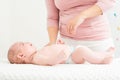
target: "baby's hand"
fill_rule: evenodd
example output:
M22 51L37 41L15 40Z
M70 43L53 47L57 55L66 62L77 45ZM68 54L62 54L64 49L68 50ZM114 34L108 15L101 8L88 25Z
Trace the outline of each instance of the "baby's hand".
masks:
M67 30L69 34L76 34L76 29L77 31L78 26L84 22L85 18L83 15L79 15L77 16L70 20L70 21L67 26Z

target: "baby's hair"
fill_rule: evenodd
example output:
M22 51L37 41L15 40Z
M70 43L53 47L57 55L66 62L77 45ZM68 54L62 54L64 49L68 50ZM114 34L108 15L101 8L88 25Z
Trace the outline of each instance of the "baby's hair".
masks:
M23 43L21 42L17 42L15 43L11 46L10 47L8 51L8 58L9 62L13 64L13 63L17 63L16 59L15 61L16 56L18 53L20 48L18 47L20 47L20 43Z

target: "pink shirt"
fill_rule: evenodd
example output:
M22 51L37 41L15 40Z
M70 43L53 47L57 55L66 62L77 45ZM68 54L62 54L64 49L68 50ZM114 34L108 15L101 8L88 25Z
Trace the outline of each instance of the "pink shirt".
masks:
M98 40L108 38L110 37L110 30L109 23L106 16L105 16L104 12L108 10L112 7L115 2L115 0L46 0L47 9L48 15L48 26L51 27L59 27L61 36L66 37L67 37L78 40ZM78 27L76 35L70 35L67 31L67 26L66 26L68 22L68 21L77 15L81 13L80 12L94 5L97 5L102 9L103 13L104 14L96 17L95 17L87 19Z

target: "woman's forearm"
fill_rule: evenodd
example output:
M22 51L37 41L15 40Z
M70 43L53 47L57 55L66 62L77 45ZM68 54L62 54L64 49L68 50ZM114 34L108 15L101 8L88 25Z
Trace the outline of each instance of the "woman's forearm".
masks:
M80 13L80 17L81 15L84 16L85 20L87 18L95 17L103 14L101 8L99 6L95 5L87 9Z
M54 43L52 44L56 43L56 41L58 33L58 27L48 27L48 34L50 43Z

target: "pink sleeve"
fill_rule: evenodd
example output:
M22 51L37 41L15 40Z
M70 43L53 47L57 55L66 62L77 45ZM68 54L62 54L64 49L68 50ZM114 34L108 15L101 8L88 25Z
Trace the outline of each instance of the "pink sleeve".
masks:
M56 7L54 1L55 0L46 0L47 14L47 23L48 27L53 27L51 26L55 27L58 27L59 17L59 11Z
M104 13L105 11L110 9L111 8L112 8L115 3L115 0L98 0L96 4L97 5L101 8Z

